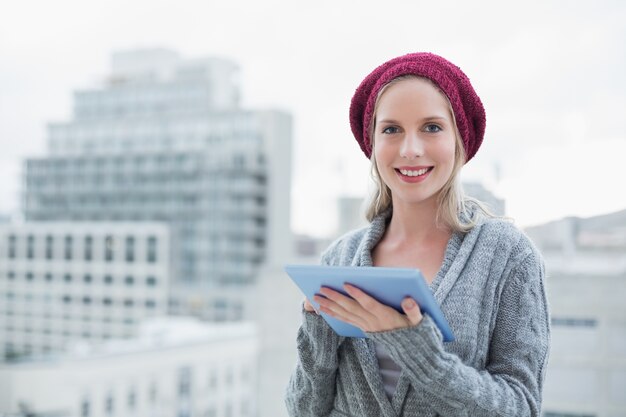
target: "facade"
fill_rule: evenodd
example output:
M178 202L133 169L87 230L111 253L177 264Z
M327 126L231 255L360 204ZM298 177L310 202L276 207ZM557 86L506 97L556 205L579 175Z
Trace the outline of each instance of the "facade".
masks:
M110 78L102 88L75 92L72 121L50 124L48 131L48 156L25 161L24 217L28 221L100 221L165 222L171 227L173 276L170 309L173 313L193 313L209 319L237 319L245 316L244 303L239 297L254 280L259 266L265 262L278 262L291 251L289 206L290 201L291 116L275 110L252 111L239 108L238 68L230 61L216 58L184 60L171 50L146 50L114 54Z
M236 417L256 416L257 343L255 326L251 323L205 324L190 318L159 318L144 324L135 338L123 341L110 341L96 348L84 345L62 356L27 362L0 365L0 415L34 415L78 417L110 417L133 416L168 417L177 416Z
M626 397L623 390L626 385L626 306L623 301L623 295L626 291L626 211L586 219L569 218L526 229L529 235L541 250L545 258L548 296L552 315L552 345L546 378L543 409L546 417L570 416L575 417L609 417L626 416Z
M3 359L14 360L22 356L39 355L62 350L67 344L77 339L96 341L133 336L140 321L146 318L166 314L170 279L169 227L158 223L42 223L34 222L20 225L0 224L0 363Z

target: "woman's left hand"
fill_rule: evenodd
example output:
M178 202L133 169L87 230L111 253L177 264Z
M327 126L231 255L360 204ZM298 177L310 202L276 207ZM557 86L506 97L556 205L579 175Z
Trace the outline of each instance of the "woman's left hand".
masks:
M418 325L423 317L419 307L413 299L408 297L403 300L402 307L405 314L400 313L394 309L379 302L353 285L345 284L344 288L350 297L344 295L327 287L322 287L319 292L325 297L315 295L314 300L320 304L320 311L340 320L358 327L365 332L376 332L409 327Z

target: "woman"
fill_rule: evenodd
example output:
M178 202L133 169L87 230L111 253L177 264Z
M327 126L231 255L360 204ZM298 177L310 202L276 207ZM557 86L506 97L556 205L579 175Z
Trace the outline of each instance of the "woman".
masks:
M354 287L345 286L350 298L324 287L316 298L322 312L362 328L369 339L344 338L336 335L306 299L297 339L298 363L287 388L286 403L291 416L540 416L542 389L549 352L550 326L542 258L529 239L510 222L490 215L478 201L463 196L459 181L460 168L475 155L482 141L485 127L485 113L482 103L464 73L448 61L431 53L415 53L391 59L368 75L355 92L350 109L351 128L364 154L371 159L377 189L368 211L369 226L340 237L321 256L324 265L412 267L421 270L455 335L455 341L443 344L441 334L430 317L421 313L418 305L410 298L403 300L404 315L380 303Z

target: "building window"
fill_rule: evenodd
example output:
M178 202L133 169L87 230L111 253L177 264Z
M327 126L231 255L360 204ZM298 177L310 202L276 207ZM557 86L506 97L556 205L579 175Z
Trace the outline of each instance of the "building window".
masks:
M109 235L105 237L105 243L104 247L105 249L105 253L104 255L105 261L109 262L113 260L114 242L114 240L112 236Z
M15 272L11 270L7 272L7 278L10 280L14 280L15 278Z
M85 261L91 261L93 253L92 252L93 242L93 238L90 236L86 236L84 242L84 257Z
M156 278L152 276L150 276L146 278L146 285L151 287L156 286Z
M72 281L72 276L69 274L65 274L64 277L64 281L67 283L71 283Z
M592 318L569 318L553 317L551 320L551 324L554 326L577 327L597 327L597 320Z
M92 282L92 276L89 274L85 274L83 278L84 283L89 284Z
M62 299L65 304L70 304L71 302L71 296L67 295L64 295Z
M112 394L113 393L108 393L108 394L105 400L105 413L108 417L109 416L113 415L114 411L114 400Z
M134 301L131 299L125 299L124 302L124 306L127 307L132 307L134 305Z
M126 247L125 256L126 262L133 262L134 260L134 245L135 241L134 237L130 236L129 236L127 237L126 238Z
M33 235L29 235L27 238L27 259L33 259L34 257L34 237Z
M108 285L111 285L113 282L113 277L111 275L108 275L104 276L104 283Z
M8 238L8 258L13 259L16 257L16 243L17 239L15 235L10 235Z
M155 263L157 259L157 241L156 237L152 236L150 236L147 241L147 262L150 263Z
M73 240L72 236L67 235L66 237L65 235L65 249L64 254L65 260L71 260L72 258L72 250Z
M90 415L90 404L88 399L83 399L81 403L80 410L80 416L83 417L89 417Z
M131 389L128 394L127 400L127 404L130 411L134 410L136 406L136 397L135 390L133 389Z
M131 276L126 276L125 279L125 284L128 286L133 286L134 284L134 278Z
M153 309L156 307L156 302L153 300L146 300L145 303L146 308Z
M34 280L34 276L32 272L27 272L26 275L26 280L30 282L32 282Z
M46 273L45 276L45 281L48 282L52 282L53 280L53 275L50 273Z
M112 299L109 297L104 297L102 301L104 305L108 306L112 305Z
M82 300L84 305L90 305L92 301L91 299L92 298L88 296L84 296Z
M156 404L157 394L158 393L156 383L152 382L152 383L149 390L148 397L150 404L152 405Z
M53 236L50 235L46 236L45 252L45 256L47 260L49 260L53 259Z
M191 367L184 367L179 369L178 375L179 377L178 385L179 389L178 388L179 397L189 397L191 390Z

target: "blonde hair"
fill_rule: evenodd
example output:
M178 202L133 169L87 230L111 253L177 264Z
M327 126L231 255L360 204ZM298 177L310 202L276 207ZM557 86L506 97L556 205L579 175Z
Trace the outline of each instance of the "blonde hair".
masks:
M451 175L438 194L438 207L436 219L436 223L448 226L452 231L465 233L471 230L477 223L477 216L470 218L462 218L461 214L465 212L468 203L475 204L484 215L490 217L495 217L483 203L476 199L465 195L460 180L460 171L466 160L466 155L451 104L445 93L429 79L410 74L400 76L390 81L379 90L375 103L372 119L368 128L370 137L372 141L371 164L371 175L376 187L370 198L365 214L369 223L376 217L392 207L392 201L391 190L383 181L378 170L374 150L375 146L374 133L376 122L376 116L380 98L390 86L407 79L418 79L427 81L439 91L446 99L454 126L455 140L455 159Z

